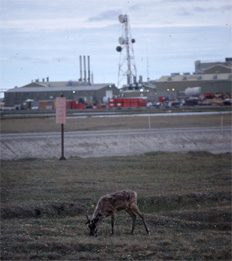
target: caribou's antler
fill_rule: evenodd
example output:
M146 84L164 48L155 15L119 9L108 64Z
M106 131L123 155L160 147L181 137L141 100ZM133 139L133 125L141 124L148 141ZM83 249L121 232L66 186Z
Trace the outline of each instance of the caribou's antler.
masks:
M86 225L90 223L90 220L87 214L86 213L87 222L85 223Z

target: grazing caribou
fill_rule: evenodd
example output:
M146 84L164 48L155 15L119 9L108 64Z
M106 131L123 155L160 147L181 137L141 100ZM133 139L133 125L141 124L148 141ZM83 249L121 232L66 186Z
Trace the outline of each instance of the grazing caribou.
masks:
M114 226L116 213L119 211L124 210L131 216L133 221L131 233L132 234L134 233L136 214L137 214L142 218L143 222L145 228L147 233L150 234L150 231L147 225L146 220L143 213L139 210L137 203L137 193L134 191L128 190L124 190L122 191L117 192L110 194L108 194L100 198L94 212L91 221L88 217L88 215L86 215L87 219L87 223L89 227L90 231L90 235L96 236L98 231L98 227L101 221L106 217L111 216L112 234L113 236L114 232Z

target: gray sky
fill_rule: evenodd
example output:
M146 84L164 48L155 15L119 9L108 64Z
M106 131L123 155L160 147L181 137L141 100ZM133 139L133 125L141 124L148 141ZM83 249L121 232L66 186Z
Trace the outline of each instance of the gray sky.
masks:
M157 79L163 75L168 75L173 72L194 72L194 60L222 60L226 57L232 57L232 0L226 0L116 0L1 0L1 23L0 27L1 39L1 89L7 89L26 84L37 78L41 79L49 76L51 81L79 80L79 55L90 55L91 63L91 71L94 75L94 83L110 82L117 83L119 55L116 51L118 40L122 33L122 26L118 20L118 15L127 13L129 16L132 36L136 39L134 50L138 75L143 75L143 78Z

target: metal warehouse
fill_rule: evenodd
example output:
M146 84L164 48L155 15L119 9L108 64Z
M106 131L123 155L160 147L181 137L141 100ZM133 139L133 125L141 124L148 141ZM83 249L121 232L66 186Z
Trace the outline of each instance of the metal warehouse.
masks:
M162 96L169 97L169 99L175 99L184 95L186 88L191 87L201 87L201 93L220 93L225 96L231 96L232 88L232 63L231 58L226 58L228 62L222 63L202 63L199 61L195 61L195 71L193 74L187 73L179 74L181 73L173 73L168 76L162 76L160 79L156 80L156 90L158 96Z
M156 81L156 89L158 96L166 96L171 99L175 99L179 97L184 95L186 88L191 87L197 87L197 86L201 87L201 93L207 93L209 92L214 93L220 92L225 96L230 96L231 94L232 86L231 82L232 78L232 74L202 74L204 75L186 74L181 75L179 74L173 74L170 76L164 76L160 78L160 79Z
M115 96L119 95L119 89L115 87L114 83L92 84L72 81L64 82L52 82L43 80L42 82L36 81L21 87L16 87L5 92L5 106L14 106L18 104L22 104L28 100L38 101L43 100L55 100L56 97L60 97L62 93L68 100L77 100L82 99L83 101L92 105L95 104L99 104L103 103L104 99L111 98Z

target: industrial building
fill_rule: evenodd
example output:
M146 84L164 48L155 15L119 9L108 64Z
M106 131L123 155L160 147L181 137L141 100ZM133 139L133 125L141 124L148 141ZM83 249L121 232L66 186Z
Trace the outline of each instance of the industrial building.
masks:
M80 99L87 103L91 105L104 103L104 99L110 98L119 94L119 90L115 86L113 83L94 84L90 84L86 82L78 82L72 81L61 82L41 81L43 82L37 81L18 88L18 86L5 92L5 106L11 106L20 105L28 101L39 101L43 100L52 101L57 97L60 97L62 93L66 99L69 100L79 101Z
M21 87L20 88L16 87L5 92L5 107L11 107L17 105L19 109L23 104L28 103L37 102L46 101L46 104L53 104L46 107L49 109L55 105L54 100L62 94L67 100L76 101L80 101L87 104L91 105L98 105L107 102L108 98L116 97L120 94L118 88L112 83L93 84L90 78L90 57L86 56L80 56L80 77L78 81L49 81L49 77L43 78L41 82L37 79L26 85ZM87 60L88 70L86 67L86 59ZM25 106L30 108L32 106Z
M69 100L76 101L81 101L90 105L94 105L98 104L107 103L108 98L116 97L127 98L133 97L136 98L145 98L149 101L157 101L161 97L166 97L170 100L175 100L181 98L186 98L186 89L193 87L200 87L202 93L210 93L214 94L219 93L226 97L231 97L232 91L232 58L226 58L224 62L207 62L195 61L195 73L173 73L168 76L163 76L159 79L154 81L144 82L142 81L142 77L139 78L139 82L119 89L112 83L92 84L90 81L89 56L88 59L88 76L87 78L85 56L84 59L84 76L82 80L82 60L80 56L80 79L77 81L67 81L61 82L49 81L48 77L42 81L36 80L22 87L16 87L5 92L5 106L8 107L25 104L25 102L44 101L50 101L50 104L58 97L62 94Z
M154 84L151 82L143 82L141 78L141 81L138 82L138 84L133 84L130 86L122 87L120 90L122 99L123 98L142 98L152 99L152 97L155 97L156 92L156 88Z
M226 58L224 63L220 62L203 63L199 61L195 61L195 72L191 74L192 73L182 73L184 74L177 73L173 73L168 76L163 76L159 79L155 81L156 91L156 96L164 96L170 99L176 99L185 96L185 90L190 87L201 87L201 93L221 93L224 97L228 96L231 97L232 89L232 58Z
M199 60L195 61L195 73L199 74L206 73L231 73L232 63L232 58L225 58L225 60L223 61L214 61L210 62L206 61L201 61Z

